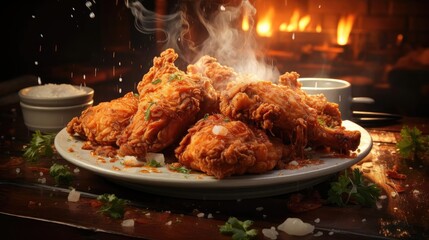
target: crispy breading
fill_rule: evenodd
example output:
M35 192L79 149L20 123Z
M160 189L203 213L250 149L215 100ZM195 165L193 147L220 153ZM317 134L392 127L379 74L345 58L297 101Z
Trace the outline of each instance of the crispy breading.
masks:
M140 158L144 158L147 152L157 152L161 151L176 141L185 133L189 126L196 121L196 117L200 109L200 103L203 98L203 94L201 90L201 85L188 75L176 67L173 62L179 57L173 49L168 49L159 56L154 58L153 65L149 71L138 84L139 99L138 108L130 123L125 129L117 142L119 149L118 153L121 155L132 155Z
M240 121L230 121L224 116L220 114L215 114L200 120L191 128L175 150L175 154L180 163L192 169L200 171L220 179L235 175L242 175L246 173L263 173L272 170L282 158L283 148L284 147L280 140L270 139L263 130L257 128Z
M67 132L72 135L77 134L94 146L99 145L105 145L116 146L116 142L119 136L122 132L129 124L130 120L137 110L138 99L131 91L122 97L114 99L109 102L102 102L97 105L88 108L82 112L80 116L73 118L67 125Z

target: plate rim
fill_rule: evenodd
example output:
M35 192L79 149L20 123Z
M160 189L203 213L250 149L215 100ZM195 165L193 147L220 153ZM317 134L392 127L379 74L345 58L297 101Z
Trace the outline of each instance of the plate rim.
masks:
M205 175L204 179L189 178L184 174L172 172L168 173L172 175L172 177L166 178L160 177L159 173L151 174L131 174L121 171L114 170L106 168L88 161L80 160L72 156L73 153L86 151L91 156L90 150L74 149L71 153L61 145L65 138L83 144L84 141L71 136L67 132L65 127L55 136L54 144L58 153L67 161L79 167L81 167L98 175L114 180L153 186L175 187L187 189L223 189L243 187L258 187L279 184L285 184L307 180L325 176L338 172L352 166L362 160L370 153L373 143L372 138L366 129L355 123L349 120L345 120L342 125L351 130L359 130L361 133L361 141L358 148L362 147L356 158L345 159L345 163L329 165L329 167L318 166L304 167L300 169L290 170L283 169L279 170L273 170L269 172L261 174L248 174L241 176L234 176L219 180L201 173L197 173L197 175ZM344 161L344 158L337 158L336 160ZM177 174L177 179L173 176ZM325 159L324 162L331 160Z

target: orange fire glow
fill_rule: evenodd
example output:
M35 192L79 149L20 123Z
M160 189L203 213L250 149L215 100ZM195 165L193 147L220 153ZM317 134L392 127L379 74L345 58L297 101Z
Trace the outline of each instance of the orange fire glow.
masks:
M266 37L271 37L273 32L272 33L272 28L271 24L274 16L274 10L273 8L269 8L269 9L266 13L258 22L256 27L256 31L259 36Z
M299 10L294 10L294 11L289 21L289 23L283 22L281 23L279 27L279 31L287 32L300 31L305 31L311 20L311 16L307 15L301 18Z
M350 33L352 29L355 18L356 17L352 14L350 14L348 15L340 18L337 29L337 43L340 45L346 45L348 42Z
M244 14L242 24L242 30L244 31L248 31L250 28L249 22L249 18L248 14Z

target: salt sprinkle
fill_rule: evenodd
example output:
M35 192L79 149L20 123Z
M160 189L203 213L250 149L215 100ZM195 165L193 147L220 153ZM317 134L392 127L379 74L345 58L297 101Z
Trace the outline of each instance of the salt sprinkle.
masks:
M210 212L207 216L207 218L211 219L212 217L213 219L213 216Z
M316 223L320 223L320 218L317 218L313 221Z
M261 207L257 207L256 209L257 211L261 211L265 208Z
M205 214L203 213L199 213L198 212L197 217L201 218L205 216Z
M80 171L80 169L79 168L75 168L73 171L75 172L73 173L79 173Z
M331 236L334 234L333 230L332 232L331 230L328 234Z
M362 222L366 222L366 218L364 218L363 217Z
M323 232L321 231L319 231L312 236L317 237L319 237L323 235Z
M420 193L420 191L418 190L413 190L413 194L415 195L419 195Z
M164 224L169 226L172 225L172 221L171 220L167 222Z
M19 174L21 170L19 169L21 168L16 168L16 170L15 170L17 174Z

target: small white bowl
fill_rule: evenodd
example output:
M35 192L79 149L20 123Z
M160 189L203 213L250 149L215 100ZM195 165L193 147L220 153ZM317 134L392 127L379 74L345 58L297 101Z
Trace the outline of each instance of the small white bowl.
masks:
M53 107L68 106L72 106L87 103L93 99L94 91L92 88L83 86L71 85L65 84L61 84L67 87L74 87L75 89L82 90L83 93L75 95L67 96L34 96L30 94L30 92L38 89L40 90L47 85L40 85L29 87L22 89L18 92L19 97L22 102L29 105L38 106L49 106ZM52 87L58 87L61 85L51 84L46 84Z
M34 131L39 130L45 133L53 133L58 132L65 127L72 118L80 115L82 111L89 107L93 105L93 100L82 104L70 106L59 107L55 107L37 106L25 104L24 102L20 102L21 109L23 114L24 122L28 129Z

